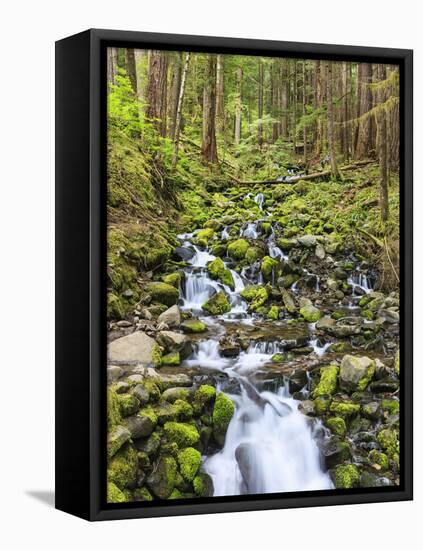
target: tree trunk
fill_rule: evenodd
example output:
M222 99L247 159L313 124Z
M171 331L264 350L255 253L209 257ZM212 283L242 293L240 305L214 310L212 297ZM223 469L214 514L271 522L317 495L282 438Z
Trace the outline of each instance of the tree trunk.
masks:
M217 124L220 131L222 134L225 130L225 123L224 100L224 58L220 53L217 57L217 64L216 87L216 112Z
M282 67L281 98L281 133L283 138L286 139L288 138L288 76L288 70L287 66L288 62L287 60L282 60Z
M388 150L387 121L386 111L384 107L382 107L377 112L376 123L377 121L377 144L379 160L380 174L380 194L379 201L382 221L387 222L389 215L389 173ZM386 80L386 65L381 63L378 67L378 78L379 82ZM384 88L379 88L378 93L378 104L381 105L386 101L386 94Z
M172 140L176 139L175 138L176 123L177 115L178 105L180 94L181 85L182 59L182 52L178 52L177 56L174 57L173 67L172 84L170 102L170 110L169 115L170 121L169 135Z
M361 69L361 81L359 82L360 90L359 121L357 143L355 154L355 158L359 159L360 158L368 157L370 153L371 147L372 130L371 125L371 117L365 116L372 107L372 93L370 85L372 81L372 65L368 63L363 63Z
M303 87L302 91L303 109L303 116L307 115L306 114L306 105L307 101L306 86L306 62L304 59L303 64ZM307 126L304 122L303 129L303 147L304 163L306 166L307 162Z
M316 84L315 93L315 109L322 109L322 80L321 63L318 59L315 63L315 80ZM316 128L315 153L316 157L320 157L322 153L323 129L323 123L321 115L318 115L316 122Z
M108 82L116 85L116 77L118 70L118 52L117 48L109 47L107 53L108 53L107 58L107 66Z
M297 131L296 127L297 121L297 60L293 60L293 101L292 103L293 107L292 112L293 120L292 133L293 133L292 137L294 154L296 153L296 149Z
M242 70L240 67L236 69L236 87L235 110L235 145L239 145L241 137L242 112Z
M349 159L349 149L348 126L348 63L343 61L342 66L342 76L341 97L342 95L341 112L342 148L344 159Z
M172 162L172 166L175 167L177 163L179 144L181 126L182 116L182 111L184 95L185 91L186 81L188 71L190 58L190 52L188 52L185 57L185 61L181 77L177 108L176 116L175 120L174 141L174 146Z
M218 162L215 128L216 98L216 56L213 54L209 54L207 64L203 95L203 124L202 147L202 152L203 160L208 164L217 164Z
M263 99L264 77L264 69L262 60L259 57L258 62L258 120L259 118L258 127L258 144L261 149L263 142L263 125L262 121L263 117Z
M272 127L272 143L276 142L279 137L280 127L279 104L279 64L277 59L273 61L271 69L272 69L271 78L272 104L272 116L273 120Z
M161 136L166 137L166 121L167 87L167 71L168 67L167 58L167 53L162 51L152 50L150 56L147 93L147 107L146 114Z
M134 48L125 48L125 61L126 71L130 81L135 96L137 96L137 76L135 59Z
M333 62L326 62L326 69L327 97L328 123L327 134L328 132L328 143L330 159L332 177L335 179L339 179L340 175L337 164L336 157L336 150L334 140L334 120L333 97L333 93L332 70Z

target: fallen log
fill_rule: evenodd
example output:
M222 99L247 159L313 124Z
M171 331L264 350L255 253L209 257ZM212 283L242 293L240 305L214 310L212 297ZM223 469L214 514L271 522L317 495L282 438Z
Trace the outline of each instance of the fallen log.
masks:
M326 170L306 175L297 176L293 176L287 181L276 180L256 181L244 182L238 181L237 183L240 185L255 185L290 184L294 184L300 181L307 181L326 177L331 175L331 169ZM340 171L347 171L355 169L376 162L373 160L365 160L361 161L358 161L352 164L344 166L339 168Z

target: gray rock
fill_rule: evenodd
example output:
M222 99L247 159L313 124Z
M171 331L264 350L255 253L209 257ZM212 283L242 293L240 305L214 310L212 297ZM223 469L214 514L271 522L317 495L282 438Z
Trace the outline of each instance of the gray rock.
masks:
M128 382L122 381L118 381L114 386L115 392L119 394L123 394L129 391L130 387L130 385Z
M160 331L157 336L157 342L169 352L179 352L182 359L188 357L192 351L191 343L188 337L183 334L177 332L169 331Z
M315 406L313 401L311 400L303 400L305 401L301 401L298 407L298 411L299 410L304 414L308 416L314 416L315 414Z
M129 431L132 439L137 439L141 437L148 437L152 433L154 426L152 421L149 417L143 416L134 415L125 419L125 426Z
M110 343L108 347L108 358L109 362L117 362L130 364L133 363L138 363L146 365L153 363L153 352L156 347L155 340L140 331L137 331L129 335L119 338Z
M149 401L150 398L149 393L142 384L137 384L132 390L132 394L139 400L141 405L146 405ZM132 376L136 376L138 375L134 375Z
M376 420L380 417L381 411L380 406L378 402L369 402L371 403L364 404L362 407L362 412L363 416L371 420Z
M123 328L127 328L132 326L132 323L126 320L121 320L116 323L118 327Z
M190 392L186 387L171 387L173 388L169 388L162 393L161 399L170 403L174 403L177 399L183 399L183 400L187 398Z
M324 248L321 244L317 244L315 251L315 254L318 259L323 260L325 257L326 253Z
M399 323L400 317L398 311L397 311L390 309L380 309L379 312L379 316L383 317L384 318L386 322L393 324Z
M108 435L107 447L107 451L108 459L115 455L118 450L131 438L131 434L127 427L121 425L117 425Z
M147 479L147 485L154 494L157 497L161 499L167 499L173 491L175 476L177 469L176 461L171 456L166 456L159 459L152 472Z
M302 246L309 248L315 247L317 243L317 239L315 236L306 234L298 238L298 243Z
M367 357L360 357L349 355L345 355L343 358L341 363L339 377L340 387L348 391L363 391L367 386L373 377L375 370L375 361Z
M335 320L328 316L323 317L317 321L316 325L316 329L326 330L334 326L336 322Z
M112 365L107 367L107 379L109 383L113 382L120 378L124 373L124 371L121 367L114 365Z
M292 313L296 311L296 306L295 301L292 295L288 290L284 289L282 289L281 294L283 303L286 309L289 313Z
M381 380L375 381L370 384L370 390L375 393L393 393L398 389L399 385L397 381L385 378Z
M176 328L180 326L181 322L181 315L179 307L176 305L174 305L168 309L164 312L158 317L158 323L164 323L170 328ZM163 330L162 328L158 330Z

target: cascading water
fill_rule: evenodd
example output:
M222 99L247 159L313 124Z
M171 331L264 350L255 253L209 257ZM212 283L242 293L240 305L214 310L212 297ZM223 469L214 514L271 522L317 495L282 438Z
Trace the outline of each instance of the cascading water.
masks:
M197 344L191 357L184 362L185 366L224 372L231 379L238 382L240 387L240 395L230 395L237 407L228 428L223 449L214 455L203 457L205 470L213 479L215 496L329 489L333 486L328 474L322 470L319 451L316 441L316 432L320 426L319 420L313 423L298 410L299 402L289 394L287 387L281 387L276 392L259 391L252 376L270 362L272 355L285 352L285 343L281 341L266 341L252 342L247 349L234 358L223 357L220 353L218 339L205 339ZM218 290L224 289L231 306L231 312L214 318L212 325L217 321L224 333L224 323L242 317L242 322L254 324L254 317L247 312L247 304L240 295L246 281L250 284L263 282L259 266L242 269L241 276L225 262L225 266L231 271L235 286L234 290L208 277L206 264L216 258L207 250L201 250L190 242L195 234L185 234L178 236L184 245L194 250L195 254L189 261L190 267L185 269L185 281L183 287L183 309L199 313L202 305ZM282 260L287 258L275 244L273 231L267 242L270 256ZM258 238L258 221L247 224L241 231L243 236L251 239ZM324 353L327 346L320 347L315 339L311 343L317 355ZM262 210L264 196L254 198ZM222 233L222 239L227 237L226 227Z

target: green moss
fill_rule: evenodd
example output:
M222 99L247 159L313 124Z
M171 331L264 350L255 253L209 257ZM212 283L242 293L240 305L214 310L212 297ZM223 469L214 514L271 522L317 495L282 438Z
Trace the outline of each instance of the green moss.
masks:
M267 315L268 319L273 320L278 320L279 318L279 307L275 305L273 305L269 310Z
M181 329L186 333L201 333L206 331L207 329L207 325L201 321L196 319L188 319L181 324Z
M225 438L227 429L235 411L235 407L233 401L224 393L222 392L217 395L214 406L212 418L213 420L213 433L216 440L219 444L223 445Z
M244 239L239 239L229 244L227 248L227 252L228 256L235 260L242 260L245 256L249 247L248 241Z
M138 411L140 407L140 403L138 399L134 395L130 394L122 394L118 396L121 414L122 417L126 417L130 415L134 414Z
M319 383L312 393L313 398L324 396L331 396L335 392L337 385L337 380L339 371L339 367L335 365L331 365L326 367L322 367L320 370L320 379Z
M167 438L170 442L175 442L178 446L180 448L195 446L199 441L200 437L197 429L194 425L186 423L172 422L166 422L164 426L164 431Z
M180 272L176 272L171 274L165 275L162 277L162 281L167 284L179 289L180 284L182 279L182 275Z
M132 494L133 494L133 499L138 502L141 501L152 501L153 497L149 491L146 487L142 487L134 490Z
M263 252L259 248L255 247L249 247L245 255L245 259L249 264L253 264L254 263L263 256Z
M172 456L167 455L160 457L155 467L150 475L147 479L148 486L155 496L161 499L167 499L171 495L174 488L178 473L176 461Z
M124 302L123 302L122 298L111 292L108 292L107 299L107 315L109 319L120 320L124 318L126 313L125 308Z
M359 413L360 409L360 405L355 403L344 401L333 401L330 406L330 411L335 414L339 415L343 417L347 417L352 416Z
M387 428L380 431L377 436L377 439L382 448L385 450L389 457L394 458L399 452L399 445L398 434L396 430L389 428Z
M264 287L260 287L257 292L252 302L251 302L249 307L249 311L254 312L260 312L260 310L266 302L267 301L269 296L266 288Z
M215 256L222 257L226 255L226 253L227 245L223 243L215 243L217 244L213 244L211 248L211 254Z
M374 313L371 311L367 309L361 311L361 316L366 319L372 321L374 318Z
M157 343L155 343L152 349L152 351L151 356L153 365L157 365L156 366L161 364L162 355L162 351L160 347Z
M398 400L394 399L383 399L381 402L381 406L383 411L393 415L395 414L399 414L400 408L400 403Z
M221 315L230 311L231 307L224 292L221 291L213 295L206 303L202 305L202 309L213 315Z
M195 239L197 243L200 241L204 241L208 244L209 241L214 237L215 233L213 229L214 228L209 227L201 230L196 233L195 238Z
M330 399L327 398L322 396L318 396L320 397L315 398L313 402L314 404L314 409L317 415L322 415L326 413L329 408L331 403Z
M200 415L203 411L205 407L213 403L216 396L216 391L214 387L209 385L201 385L194 394L193 405L194 410L195 414Z
M208 262L207 266L207 270L209 275L212 279L219 280L224 284L228 286L233 290L235 289L235 286L232 274L230 270L226 268L222 260L219 257L214 260L210 262Z
M278 265L278 262L269 256L265 256L262 260L261 265L261 271L263 275L263 277L266 281L270 281L272 277L272 273L274 268Z
M161 365L166 365L170 366L179 365L181 362L181 360L179 352L173 352L168 354L161 357Z
M339 489L349 489L358 486L360 480L360 476L358 468L352 464L348 464L344 465L340 465L336 467L335 472L334 478L335 483L335 487Z
M181 399L176 399L173 405L173 406L176 416L178 420L183 421L190 420L193 416L193 408L190 404L185 401Z
M201 455L199 451L191 447L187 447L179 452L177 456L177 460L179 465L180 471L183 477L187 482L192 482L199 469L201 462Z
M138 459L136 450L131 443L127 443L110 459L108 466L108 481L115 484L121 490L135 485L138 466Z
M184 498L184 496L179 490L175 488L172 492L170 496L169 495L168 500L175 500Z
M201 473L195 477L193 481L193 487L196 494L201 497L206 497L213 496L213 484L212 480L209 475L204 473Z
M397 375L399 376L400 372L400 354L398 349L395 355L395 358L394 369Z
M300 308L300 313L303 318L309 323L313 323L318 321L322 315L319 309L318 309L312 305L307 305L307 306Z
M138 415L140 416L144 416L150 419L153 424L153 426L156 426L158 422L158 418L156 413L152 407L148 406L149 407L145 407L139 411Z
M389 460L386 454L379 451L375 449L372 449L369 453L369 461L373 464L380 466L380 469L384 470L388 470L389 468Z
M330 429L333 434L342 437L345 435L346 431L346 425L344 419L340 417L331 417L333 418L329 418L326 422L327 427Z
M117 487L115 483L111 482L108 482L107 487L107 502L110 503L121 503L128 502L128 499L126 494Z
M122 419L121 414L120 402L119 395L113 390L109 388L107 394L107 408L108 430L111 431L116 425L120 424Z
M159 400L161 393L159 386L154 382L151 380L146 380L144 384L145 389L148 391L150 397L150 401L152 402L156 402Z
M152 296L152 300L166 305L171 306L176 304L179 298L179 291L173 286L169 284L162 282L151 282L146 285L146 291Z

